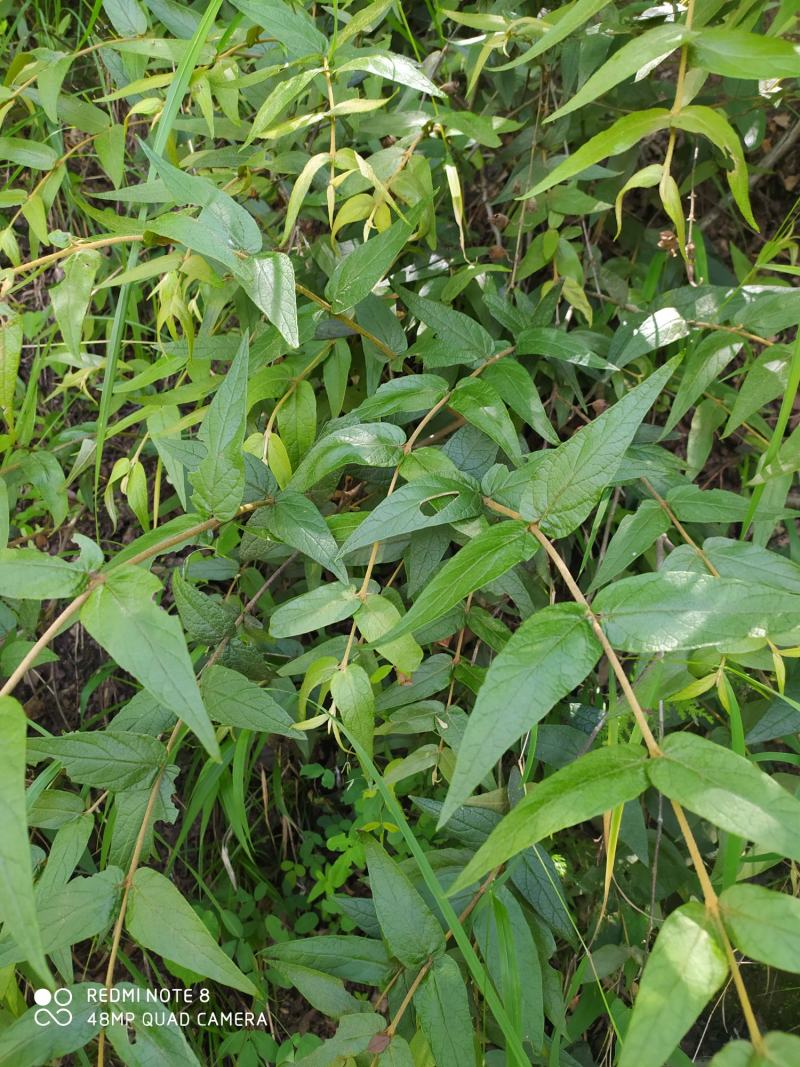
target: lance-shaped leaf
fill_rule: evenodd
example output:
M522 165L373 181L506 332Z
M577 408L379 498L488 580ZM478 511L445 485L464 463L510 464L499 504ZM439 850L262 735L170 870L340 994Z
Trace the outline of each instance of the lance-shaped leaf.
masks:
M657 539L671 528L671 519L659 503L653 500L644 500L634 513L625 516L620 523L609 544L590 586L590 592L609 582L628 567L643 553L653 546Z
M291 546L329 570L341 581L347 582L347 572L337 555L341 555L336 542L324 518L314 504L303 494L290 490L286 490L276 497L274 503L261 508L252 516L247 525L247 532L257 537L262 530L273 538Z
M335 429L314 444L293 474L288 488L301 491L309 489L329 474L349 464L379 467L394 467L401 461L405 435L400 427L390 424L366 423Z
M201 691L210 716L215 722L261 733L274 733L296 740L298 736L293 720L288 713L267 690L250 681L238 672L222 665L215 664L203 672L201 683Z
M80 593L88 584L88 576L85 571L57 557L48 555L32 548L4 549L0 550L0 595L16 599L41 599L73 597Z
M13 697L5 696L0 699L0 747L4 756L0 773L0 806L3 812L3 831L0 835L0 910L6 931L12 934L21 952L41 978L49 980L49 972L46 964L34 897L32 865L27 823L25 790L26 760L25 756L27 720L21 705Z
M382 540L403 535L418 530L469 519L479 514L482 508L481 496L476 489L454 478L438 476L419 479L402 486L380 503L365 519L348 538L339 551L340 556Z
M711 998L720 989L728 974L728 965L724 947L712 919L700 903L690 902L674 910L664 922L646 964L627 1031L623 1037L619 1063L620 1067L660 1067L669 1057Z
M79 357L83 327L90 300L96 274L101 258L100 253L95 250L89 250L69 257L64 264L64 279L49 291L54 314L65 344L71 355Z
M474 1067L476 1060L473 1036L473 1028L466 988L458 966L451 957L444 955L436 959L414 995L414 1005L420 1027L428 1040L437 1067Z
M193 500L199 511L224 521L233 517L242 502L245 486L244 458L242 448L246 418L249 338L244 334L239 350L213 399L203 422L200 437L207 447L208 453L197 470L189 476L194 489Z
M692 39L692 56L697 65L712 73L731 78L768 81L774 79L800 77L800 50L795 42L761 34L718 27L708 27L703 29Z
M467 596L503 575L514 566L530 558L538 548L538 544L529 532L525 523L517 521L504 521L489 527L466 544L456 555L449 559L420 594L414 604L398 624L384 638L389 641L418 629L439 618Z
M723 921L735 946L752 959L794 973L800 972L800 900L788 893L779 893L755 884L739 883L729 887L721 894L719 902Z
M337 582L322 586L293 598L277 607L270 618L270 633L277 638L295 636L313 631L334 624L350 617L357 611L361 604L356 587Z
M386 274L412 235L414 223L420 212L416 210L408 220L399 219L383 232L373 237L357 247L338 263L325 288L325 296L330 301L333 313L338 313L353 307L366 297Z
M800 608L800 596L754 582L685 571L661 571L622 579L603 589L594 600L593 606L612 645L625 651L642 652L668 651L713 646L722 648L747 638L761 638L791 630L797 625Z
M478 379L467 378L458 383L452 393L448 403L451 408L461 414L470 423L495 442L512 461L521 460L521 451L517 435L501 396L489 382Z
M754 229L758 230L758 226L752 212L749 195L748 172L741 143L736 132L718 109L697 105L692 105L682 109L673 116L671 124L680 129L695 133L699 133L724 152L731 165L726 174L731 193L743 217Z
M745 758L700 736L687 733L675 733L666 738L663 745L663 756L649 762L648 771L652 784L668 797L727 832L755 842L761 848L800 861L800 801L776 781Z
M490 869L501 864L523 849L564 828L590 819L641 794L647 786L647 755L640 747L633 745L620 745L601 748L587 753L543 781L534 785L524 799L505 816L473 858L451 888L451 894L470 885Z
M439 955L444 951L445 941L440 923L398 865L376 841L368 838L363 841L374 903L382 934L393 956L409 967L419 966L428 959Z
M104 789L121 790L144 782L152 778L166 758L164 746L155 737L124 731L101 730L69 732L58 736L32 738L27 745L29 762L37 763L46 758L53 758L62 764L69 778L74 782Z
M581 607L573 604L558 604L537 612L524 622L493 661L482 684L458 749L456 766L440 818L440 825L446 822L512 744L544 717L557 701L561 700L583 681L600 656L601 647Z
M344 669L335 671L331 679L331 694L345 727L355 738L370 756L372 755L375 709L375 699L369 677L364 669L357 664L348 664Z
M162 588L156 577L140 568L123 565L109 572L104 583L93 590L81 611L81 621L92 637L162 705L186 723L214 759L219 758L219 751L212 725L202 701L179 621L153 602L152 596Z
M290 347L295 348L299 345L299 336L294 271L290 258L285 254L277 251L235 260L233 271L247 295L277 329Z
M126 926L129 933L140 945L202 976L232 987L250 995L257 995L257 989L216 942L203 922L175 885L168 879L156 871L148 868L139 868L134 876L126 917Z
M546 452L524 494L520 509L524 517L537 522L546 534L557 537L565 537L588 517L606 487L612 480L639 426L671 376L675 363L671 360L591 423L580 430L559 447Z

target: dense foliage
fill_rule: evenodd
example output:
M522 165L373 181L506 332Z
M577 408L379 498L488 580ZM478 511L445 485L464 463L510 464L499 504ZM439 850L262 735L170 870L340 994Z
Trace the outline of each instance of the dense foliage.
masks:
M794 220L797 4L726 0L660 4L575 0L553 11L503 0L454 8L395 0L320 5L284 0L2 0L0 291L0 628L0 806L0 1066L205 1064L416 1067L662 1067L799 1067L796 978L800 968L800 538L798 534L800 299Z

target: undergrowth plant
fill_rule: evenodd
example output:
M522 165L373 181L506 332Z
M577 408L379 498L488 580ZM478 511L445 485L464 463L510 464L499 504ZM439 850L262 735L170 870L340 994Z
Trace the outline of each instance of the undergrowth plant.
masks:
M728 0L657 4L578 0L552 10L531 5L261 0L2 0L0 291L0 673L0 1065L302 1064L306 1067L662 1067L798 1067L800 940L800 539L798 535L800 300L795 201L799 50L797 4Z

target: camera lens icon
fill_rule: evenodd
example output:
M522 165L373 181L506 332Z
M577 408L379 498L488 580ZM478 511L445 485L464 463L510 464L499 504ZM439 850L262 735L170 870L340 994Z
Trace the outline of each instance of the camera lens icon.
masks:
M45 988L39 988L34 991L34 1002L38 1006L34 1014L34 1019L37 1025L42 1026L53 1024L63 1027L70 1025L73 1019L73 1013L68 1009L74 996L69 988L59 988L52 992Z

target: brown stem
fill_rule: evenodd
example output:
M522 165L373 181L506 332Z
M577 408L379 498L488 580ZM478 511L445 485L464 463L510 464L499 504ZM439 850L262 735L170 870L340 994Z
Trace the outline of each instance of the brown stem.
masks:
M677 518L666 500L662 498L646 477L642 476L642 482L669 518L684 540L696 553L702 560L709 572L716 577L721 576L705 552L692 538Z
M87 589L68 604L36 642L0 690L0 696L9 695L31 667L38 656L58 634L64 625L77 613L88 598L97 583L91 583Z

